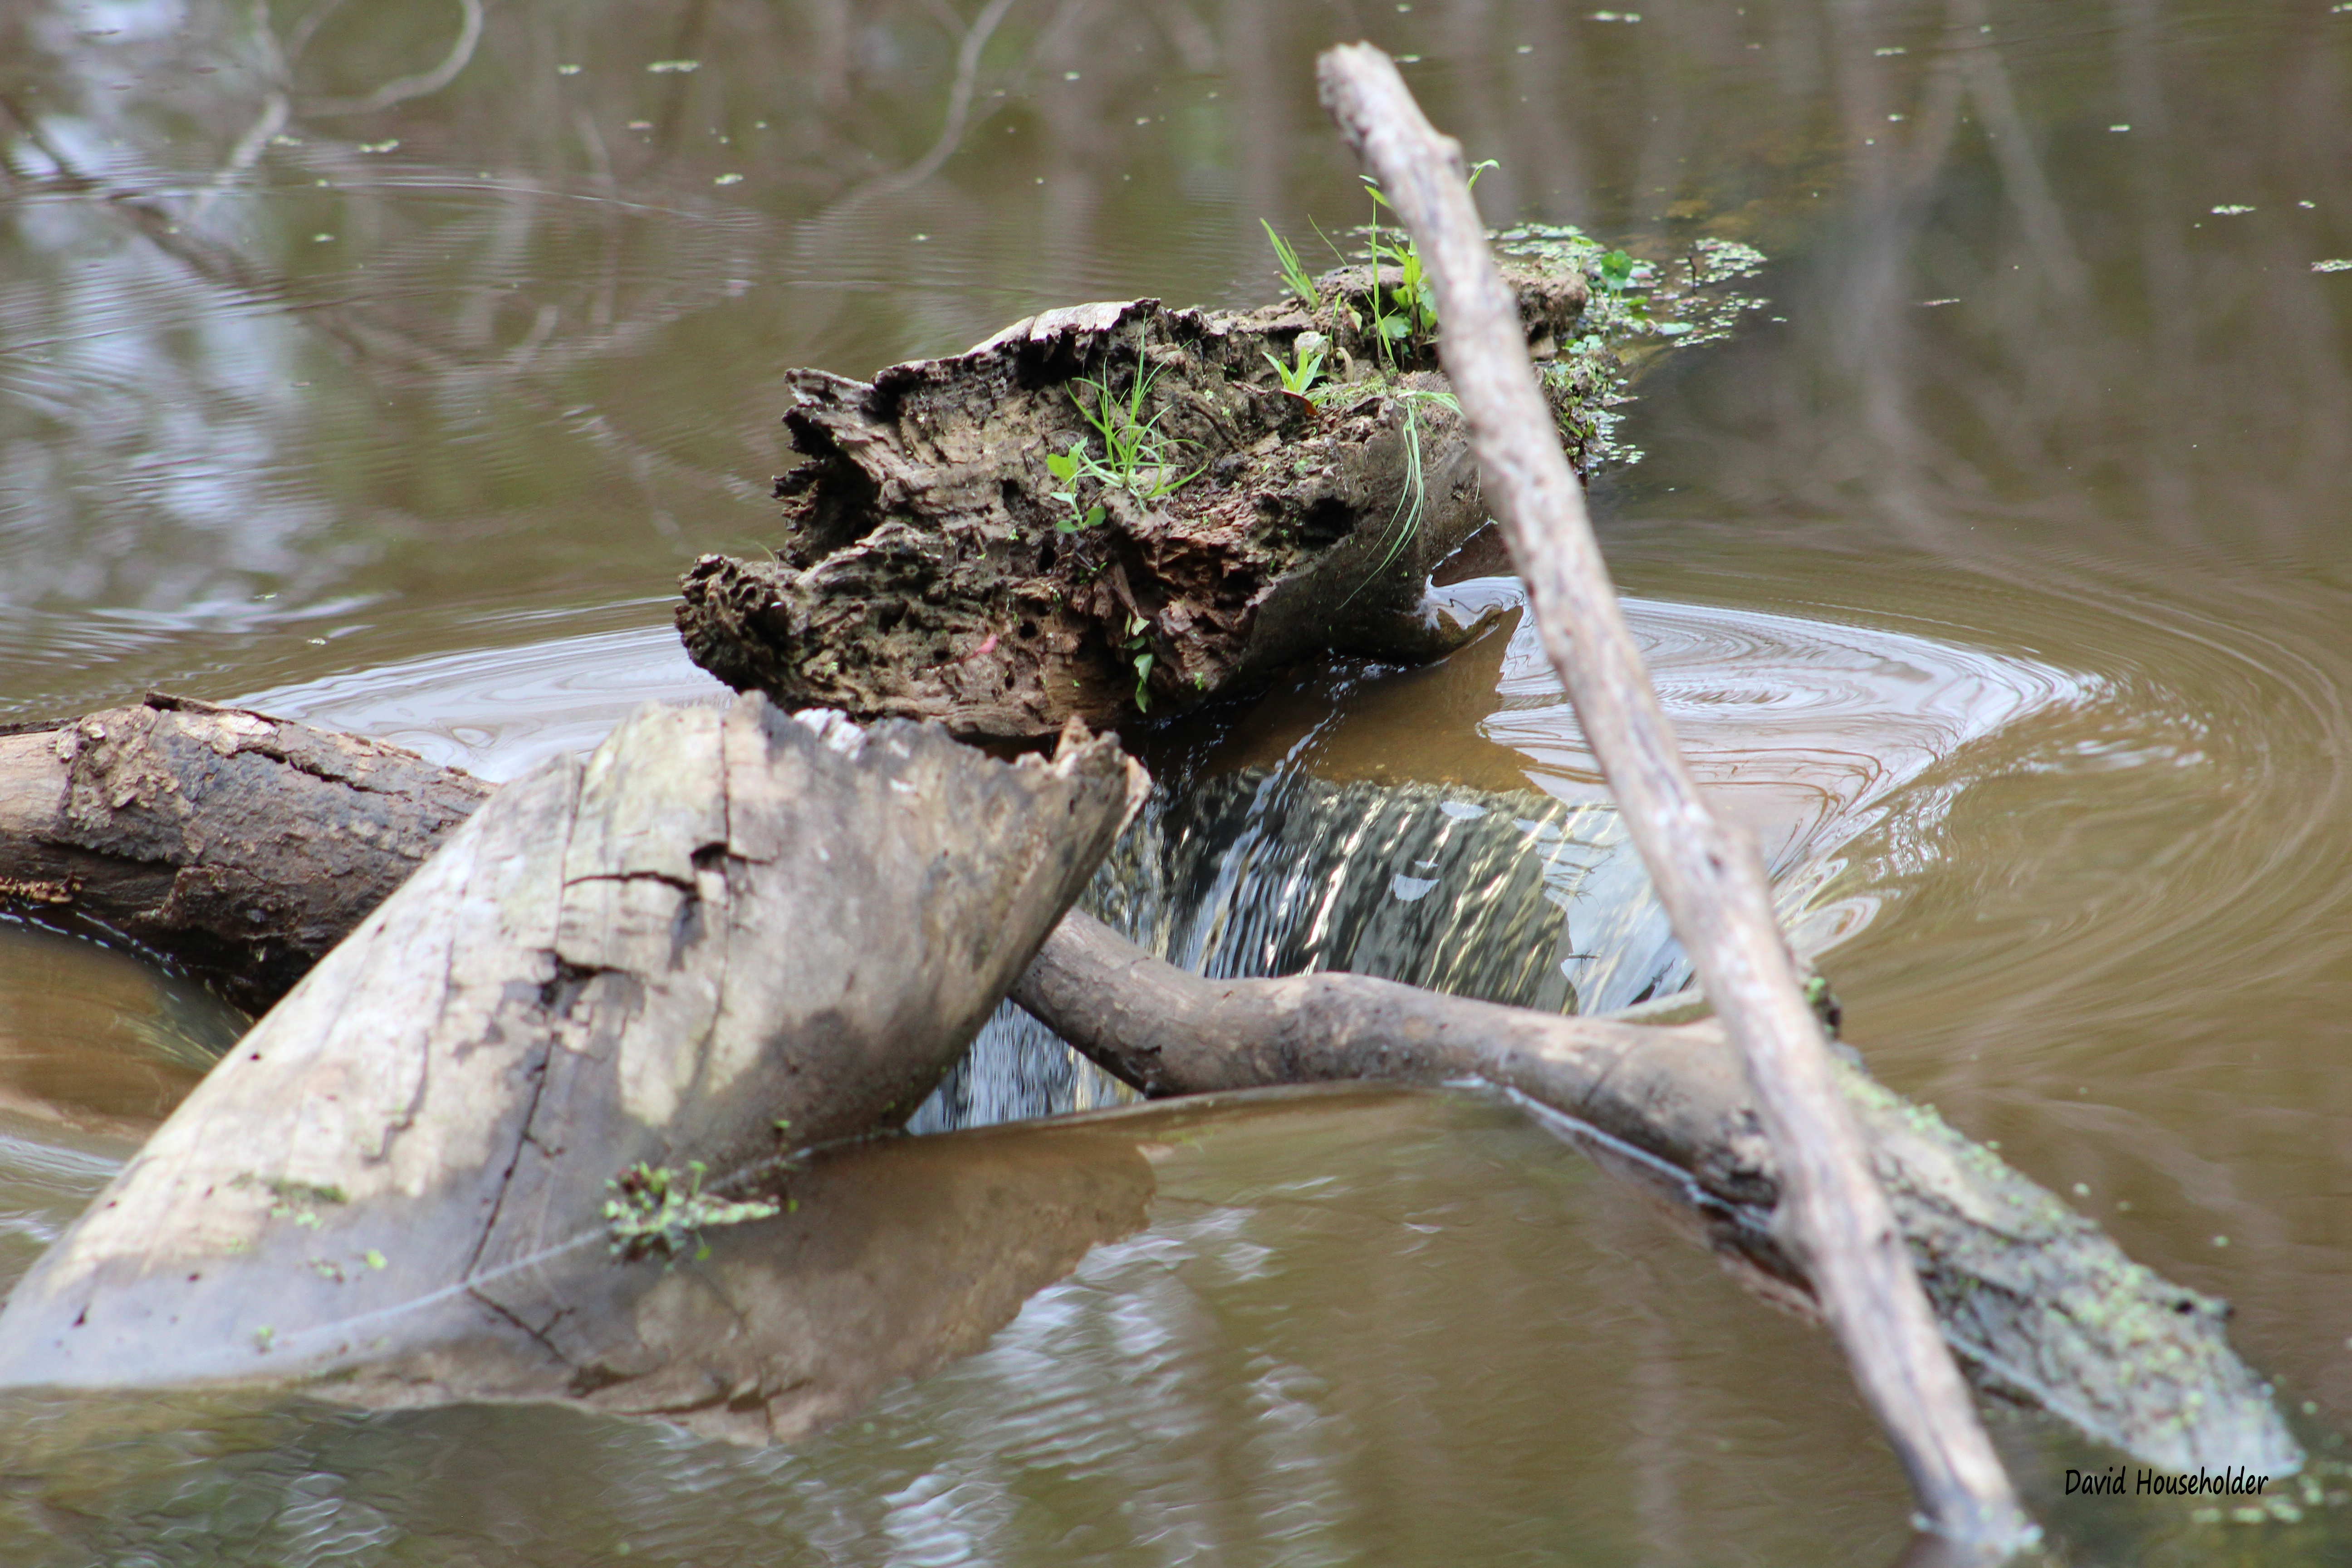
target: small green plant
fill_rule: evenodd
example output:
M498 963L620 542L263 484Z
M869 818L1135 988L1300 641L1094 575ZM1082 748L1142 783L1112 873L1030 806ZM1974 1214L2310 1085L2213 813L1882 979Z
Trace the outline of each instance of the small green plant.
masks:
M1378 182L1366 175L1363 180L1375 204L1374 220L1367 231L1372 279L1368 298L1372 318L1372 337L1385 358L1393 365L1397 347L1428 335L1438 326L1434 283L1427 275L1414 241L1401 229L1393 244L1384 241L1379 216L1380 208L1393 209ZM1399 270L1401 279L1395 289L1383 291L1380 280L1381 268L1392 258ZM1466 184L1472 190L1484 171L1500 166L1495 159L1482 160L1469 170Z
M1048 493L1066 505L1071 515L1056 521L1055 527L1061 532L1076 532L1079 528L1095 526L1102 521L1106 510L1100 503L1081 508L1076 490L1078 479L1095 477L1093 461L1085 450L1084 438L1075 438L1067 454L1048 454L1045 460L1050 474L1067 488Z
M1318 380L1325 360L1328 342L1319 332L1302 332L1294 344L1292 363L1287 364L1268 352L1261 354L1274 369L1285 392L1303 397Z
M1313 280L1291 246L1262 217L1261 223L1274 249L1281 276L1286 285L1311 311L1318 307L1319 300Z
M1377 209L1391 207L1378 183L1366 176L1365 183L1377 208L1369 238L1373 276L1371 294L1377 337L1382 347L1429 332L1437 325L1433 286L1426 277L1416 247L1409 236L1401 231L1393 246L1384 246ZM1402 307L1391 314L1381 304L1380 269L1388 258L1393 258L1401 271L1401 284L1390 292L1391 302Z
M1156 500L1187 484L1200 470L1176 477L1176 441L1158 429L1165 411L1144 415L1159 371L1148 362L1142 327L1138 326L1136 374L1124 398L1111 392L1108 367L1101 378L1078 378L1077 384L1095 393L1091 403L1073 389L1071 398L1103 444L1104 455L1099 460L1083 452L1083 440L1074 445L1070 457L1083 459L1085 468L1074 469L1072 478L1087 477L1118 486L1144 502Z
M1601 257L1595 264L1597 277L1612 293L1623 294L1632 280L1636 263L1628 252L1620 248L1609 252Z
M1417 415L1417 406L1425 404L1445 408L1459 415L1459 402L1449 393L1427 389L1401 387L1394 392L1403 408L1406 430L1407 484L1400 501L1400 527L1374 574L1386 569L1417 532L1426 510L1426 489L1422 434Z
M1049 453L1045 460L1050 475L1064 487L1048 494L1067 508L1067 515L1055 521L1058 531L1070 533L1102 523L1107 511L1099 500L1086 504L1080 488L1081 482L1124 489L1140 501L1154 501L1190 482L1202 470L1180 473L1177 448L1186 444L1163 433L1159 426L1165 410L1146 414L1158 372L1149 362L1141 327L1138 327L1136 373L1125 395L1113 393L1108 368L1101 377L1079 377L1070 397L1103 447L1100 457L1089 450L1086 436L1075 437L1066 452ZM1093 393L1089 400L1078 387Z
M781 1211L778 1203L765 1200L729 1201L702 1191L708 1166L701 1161L689 1162L684 1172L638 1162L606 1184L617 1195L605 1203L604 1210L612 1253L631 1260L656 1255L672 1260L690 1248L697 1261L708 1257L710 1249L700 1235L705 1228L773 1217Z

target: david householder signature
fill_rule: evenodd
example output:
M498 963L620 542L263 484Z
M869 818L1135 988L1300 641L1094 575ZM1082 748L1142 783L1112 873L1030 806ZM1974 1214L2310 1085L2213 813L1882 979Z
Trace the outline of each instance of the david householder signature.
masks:
M2126 1467L2117 1467L2108 1471L2086 1472L2071 1468L2066 1471L2065 1493L2096 1495L2262 1496L2270 1477L2234 1468L2217 1473L2201 1468L2193 1475L2169 1473L2146 1468L2137 1470L2136 1484L2127 1484Z

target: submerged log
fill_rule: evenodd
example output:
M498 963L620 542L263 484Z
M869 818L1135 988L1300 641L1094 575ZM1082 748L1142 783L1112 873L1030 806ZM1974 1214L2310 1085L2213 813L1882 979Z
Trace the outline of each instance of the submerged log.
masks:
M1114 1073L1152 1095L1355 1078L1423 1082L1477 1076L1597 1132L1585 1145L1615 1170L1650 1184L1775 1301L1807 1308L1806 1275L1773 1229L1780 1179L1733 1055L1714 1025L1664 1029L1476 1002L1359 975L1319 973L1278 980L1205 980L1153 959L1084 916L1055 926L1013 992L1016 999ZM2287 1472L2301 1458L2257 1379L2227 1346L2222 1303L2170 1283L2125 1257L2097 1227L1934 1116L1851 1069L1838 1075L1948 1341L1979 1384L2037 1405L2150 1465ZM471 1294L454 1336L489 1362L406 1366L418 1389L552 1388L585 1367L640 1367L614 1402L676 1416L675 1391L717 1364L629 1350L630 1344L687 1344L694 1335L646 1322L625 1279L595 1286L615 1320L523 1321L554 1337L543 1361L533 1361L480 1315L493 1310ZM33 818L24 802L55 795L58 731L10 741L50 760L27 774L0 772L0 879L48 849L7 825ZM1362 820L1386 824L1395 812L1352 791L1274 784L1255 797L1283 811L1357 809ZM316 861L271 856L270 839L241 870L289 908L319 892L299 883ZM215 752L205 724L238 734L259 717L181 706L190 744L161 754L204 773ZM571 1293L604 1247L601 1228L530 1265ZM716 1425L791 1430L798 1417L770 1392ZM279 762L277 816L292 835L315 776ZM299 1236L320 1239L339 1205L310 1202L297 1184L285 1203ZM220 1363L247 1375L282 1374L295 1360L243 1344ZM97 923L114 919L108 890L135 881L93 879L76 895ZM157 797L194 801L193 835L212 840L204 815L228 800L183 787ZM324 741L300 725L267 721L298 755ZM43 1363L7 1357L0 1374L44 1381ZM390 893L397 879L343 891L354 903ZM1532 856L1563 838L1530 817ZM179 1303L160 1277L150 1287L167 1319ZM734 1299L707 1280L669 1289ZM1465 804L1449 796L1428 804L1451 821ZM747 1360L735 1369L748 1390L764 1376ZM396 1398L396 1381L372 1384L371 1400ZM1401 840L1424 859L1430 846L1411 828ZM1497 858L1482 845L1473 858L1493 876ZM1475 919L1498 920L1503 911L1472 901ZM169 950L169 931L150 931L151 942ZM114 713L80 721L117 728Z
M1632 1156L1657 1190L1695 1215L1717 1252L1748 1267L1773 1299L1817 1313L1810 1275L1775 1222L1783 1180L1735 1051L1715 1022L1664 1028L1549 1014L1438 994L1373 977L1322 973L1270 980L1204 980L1153 958L1076 910L1065 919L1013 989L1013 999L1114 1075L1154 1096L1353 1079L1418 1082L1479 1078L1599 1132L1597 1153ZM1920 1107L1839 1061L1836 1079L1948 1341L1986 1387L2038 1405L2147 1463L2176 1470L2237 1467L2274 1476L2294 1472L2304 1460L2261 1381L2227 1345L2227 1303L2168 1282L2128 1258L2093 1223Z
M891 722L862 731L829 714L787 719L755 694L728 710L643 709L586 762L560 758L500 790L236 1047L17 1287L0 1316L0 1383L96 1386L320 1375L425 1348L408 1336L436 1326L420 1304L466 1300L555 1344L573 1304L554 1259L615 1229L650 1250L674 1247L714 1211L703 1176L903 1121L953 1061L1103 856L1144 784L1112 740L1066 741L1056 762L994 763L931 728Z
M1196 703L1274 668L1329 650L1415 662L1455 646L1464 635L1423 605L1428 571L1486 521L1465 432L1423 339L1380 347L1367 338L1372 279L1360 268L1326 277L1312 312L1301 301L1244 313L1167 309L1150 299L1055 310L1018 323L961 356L890 366L867 384L814 371L793 372L787 426L803 463L777 481L785 528L772 561L706 555L686 574L677 624L694 659L737 689L762 689L784 705L941 721L961 735L1051 736L1073 715L1097 726ZM1516 273L1525 339L1544 354L1568 337L1586 298L1580 274ZM1567 374L1547 382L1562 423L1580 433L1590 385ZM1320 354L1326 378L1307 397L1285 390L1270 358L1291 365Z

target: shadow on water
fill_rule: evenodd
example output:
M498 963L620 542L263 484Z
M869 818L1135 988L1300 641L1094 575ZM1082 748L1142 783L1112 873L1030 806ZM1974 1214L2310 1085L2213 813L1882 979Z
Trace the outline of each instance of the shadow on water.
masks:
M1360 188L1312 101L1313 50L1362 34L1398 53L1433 117L1501 165L1477 189L1493 219L1574 222L1658 258L1702 234L1753 241L1777 259L1738 339L1645 362L1623 436L1645 458L1594 476L1604 540L1712 788L1762 836L1874 1068L2105 1223L2137 1258L2239 1306L2233 1332L2329 1458L2258 1521L2181 1499L2066 1496L2064 1472L2104 1463L2034 1421L2000 1419L1996 1436L2069 1563L2318 1564L2346 1557L2347 1146L2347 516L2352 262L2352 18L2314 0L1648 4L1634 16L1516 0L1367 7L1213 0L592 6L41 0L0 13L0 721L94 709L154 685L269 700L497 771L583 742L636 695L708 695L656 627L671 578L701 549L754 549L769 521L779 373L952 352L1037 307L1145 293L1226 304L1271 292L1261 217L1300 241L1363 219ZM653 1561L1890 1563L1904 1550L1905 1494L1822 1340L1759 1312L1639 1205L1504 1108L1433 1095L1362 1097L1207 1121L1167 1141L1139 1229L1097 1247L961 1359L800 1446L754 1453L589 1414L485 1407L368 1414L229 1398L12 1403L0 1553L28 1562L175 1561ZM1162 777L1292 795L1412 784L1441 803L1533 796L1514 821L1593 808L1591 767L1527 648L1502 635L1432 670L1302 669L1255 703L1147 740ZM158 1030L210 1040L190 1001L3 933L0 1205L10 1273L100 1185L174 1080ZM1087 1099L1038 1047L986 1040L963 1119ZM1368 916L1433 909L1411 862L1348 868ZM1197 826L1197 842L1275 841L1265 807Z

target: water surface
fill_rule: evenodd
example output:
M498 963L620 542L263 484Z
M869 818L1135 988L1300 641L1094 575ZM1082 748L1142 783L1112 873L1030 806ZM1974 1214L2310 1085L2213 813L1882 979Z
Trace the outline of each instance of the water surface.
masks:
M2352 1413L2352 16L2317 0L1650 1L1635 15L1509 0L1277 5L1260 0L606 5L447 5L253 8L219 0L33 0L0 23L0 721L75 713L161 686L374 731L499 776L582 742L641 696L710 698L661 629L674 575L702 549L755 550L771 519L782 374L956 351L1037 307L1142 294L1223 305L1271 295L1261 217L1306 245L1369 211L1312 99L1314 49L1364 35L1397 52L1433 117L1499 167L1477 189L1492 220L1570 222L1659 258L1702 234L1752 241L1776 258L1736 339L1649 362L1594 506L1677 717L1721 799L1765 833L1874 1068L2105 1223L2137 1258L2237 1304L2233 1333L2326 1457ZM1457 1096L1363 1096L1213 1118L1175 1142L1145 1231L1098 1250L973 1356L803 1448L754 1454L560 1412L467 1409L389 1417L222 1398L16 1403L0 1552L28 1562L1111 1562L1885 1563L1902 1542L1906 1496L1826 1342L1756 1307L1646 1211L1506 1106ZM11 1274L98 1184L188 1068L158 1043L226 1026L161 979L0 932L0 1202ZM1525 642L1503 634L1429 671L1328 668L1147 742L1163 773L1253 765L1589 796L1591 764ZM2189 1505L2059 1496L2065 1468L2104 1461L2038 1421L1995 1418L2012 1468L2070 1562L2322 1563L2352 1556L2344 1507L2290 1524L2198 1523ZM1501 592L1480 567L1448 592Z

